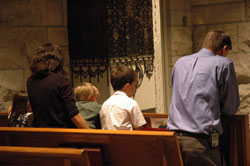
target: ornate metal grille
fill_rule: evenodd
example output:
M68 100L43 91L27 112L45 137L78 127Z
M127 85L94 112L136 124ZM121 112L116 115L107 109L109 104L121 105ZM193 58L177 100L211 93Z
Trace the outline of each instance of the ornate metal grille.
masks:
M149 78L152 74L153 68L153 52L154 54L153 45L152 8L152 0L68 0L68 24L69 40L70 62L73 79L79 78L81 82L83 78L89 78L89 82L94 77L102 77L106 70L108 72L109 67L116 66L123 64L134 66L139 70L143 70L139 65L144 65L144 71Z

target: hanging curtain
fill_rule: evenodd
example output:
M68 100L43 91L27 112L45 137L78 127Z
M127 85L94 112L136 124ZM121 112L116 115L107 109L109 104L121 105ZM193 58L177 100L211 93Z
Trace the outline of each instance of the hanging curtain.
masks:
M151 77L153 70L153 55L154 51L153 40L152 11L152 0L68 0L68 22L69 44L70 64L73 78L71 80L78 79L83 80L83 78L88 78L91 82L91 78L98 77L98 79L103 76L104 73L108 71L109 67L123 65L127 65L136 66L137 70L145 73L149 77ZM141 66L144 66L142 70Z

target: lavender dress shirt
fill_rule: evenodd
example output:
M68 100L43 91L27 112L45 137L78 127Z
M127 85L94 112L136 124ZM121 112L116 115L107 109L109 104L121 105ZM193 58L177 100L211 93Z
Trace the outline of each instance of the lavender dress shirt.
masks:
M180 58L176 63L173 70L172 77L173 90L169 116L167 125L169 130L181 130L196 133L208 134L210 129L211 128L216 129L221 135L223 132L221 121L221 115L233 115L237 110L239 106L239 98L238 85L236 80L236 76L233 63L231 60L225 57L213 54L210 50L203 48L197 53Z

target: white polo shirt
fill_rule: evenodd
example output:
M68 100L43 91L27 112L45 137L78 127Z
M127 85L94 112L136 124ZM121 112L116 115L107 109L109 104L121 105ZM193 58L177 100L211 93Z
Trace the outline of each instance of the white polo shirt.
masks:
M117 130L132 130L136 128L140 127L146 124L146 122L142 113L136 101L133 99L127 96L124 92L120 91L116 91L113 95L108 98L103 104L100 113L100 117L102 129Z

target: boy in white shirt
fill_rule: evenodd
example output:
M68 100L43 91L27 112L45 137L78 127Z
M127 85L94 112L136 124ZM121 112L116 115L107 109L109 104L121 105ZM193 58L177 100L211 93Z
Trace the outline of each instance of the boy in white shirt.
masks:
M121 66L114 70L111 75L111 84L114 90L114 94L107 99L103 104L100 112L100 116L102 129L117 130L135 130L142 129L146 122L142 113L136 101L131 98L134 94L136 90L137 80L137 76L136 72L129 68L125 66Z

